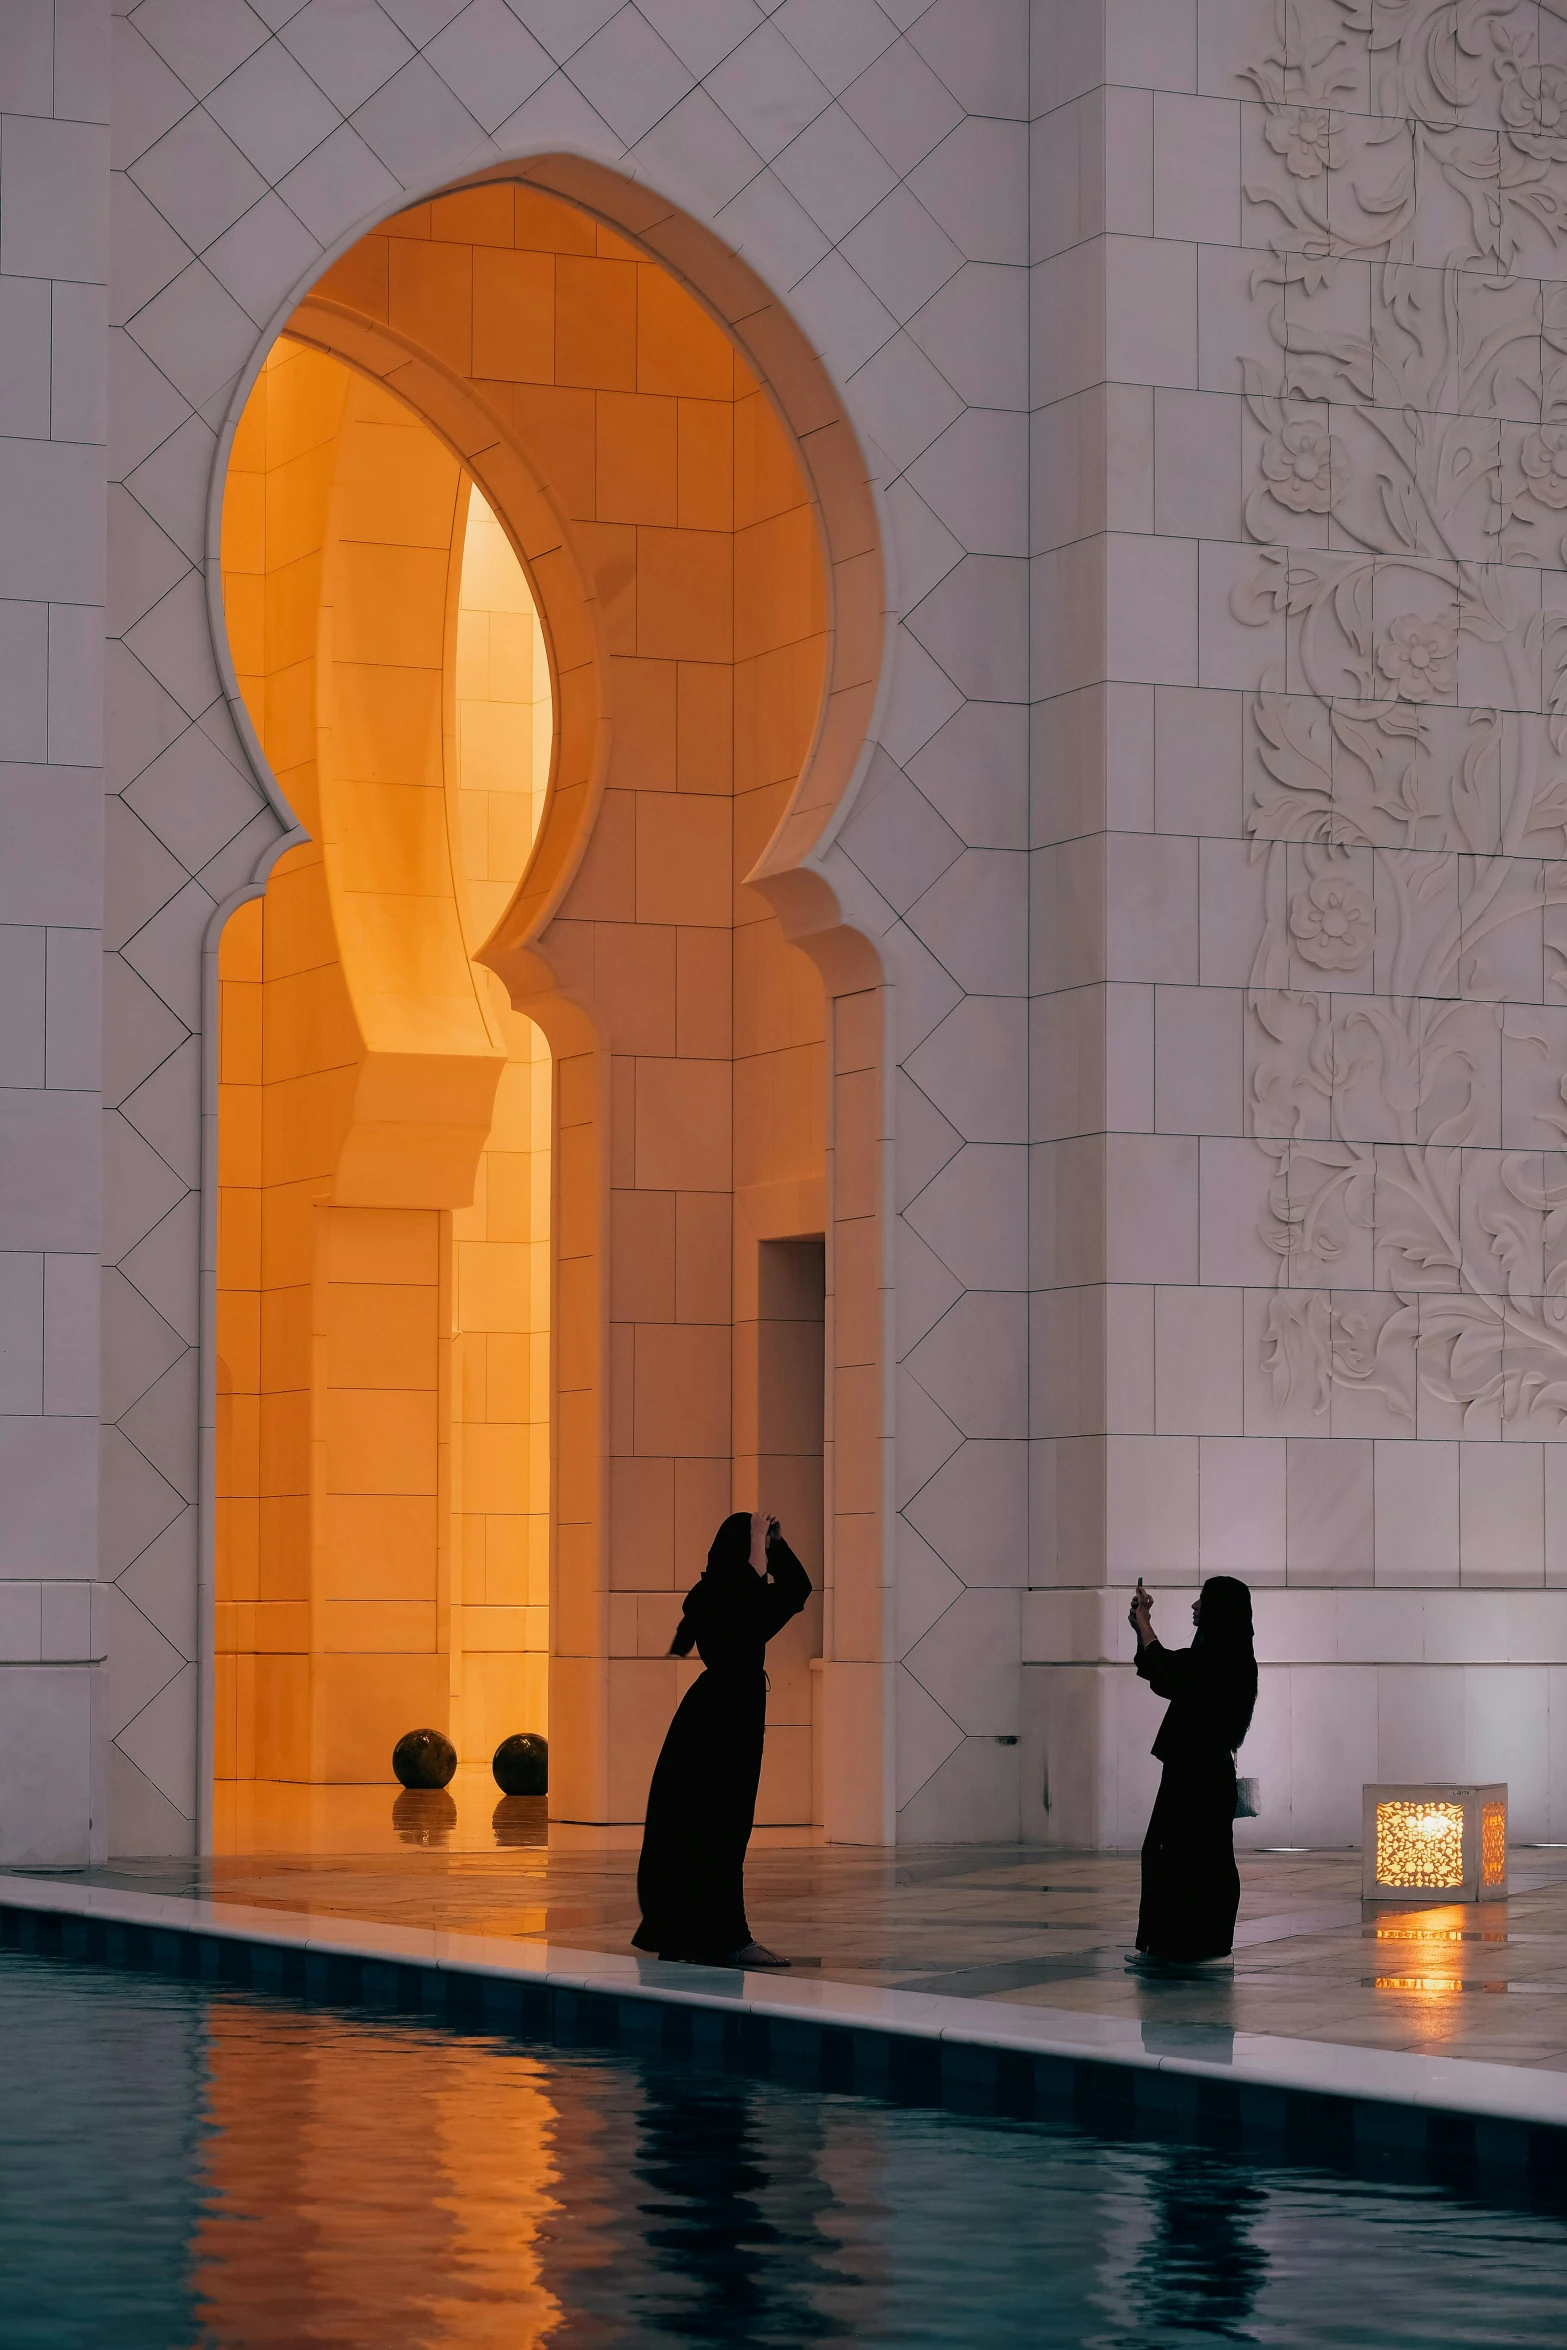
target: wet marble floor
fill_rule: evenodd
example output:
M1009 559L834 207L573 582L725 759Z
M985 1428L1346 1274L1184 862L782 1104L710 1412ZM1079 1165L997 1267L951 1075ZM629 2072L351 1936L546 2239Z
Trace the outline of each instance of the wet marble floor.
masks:
M1136 1929L1137 1859L1018 1846L917 1848L896 1852L789 1842L783 1830L758 1834L748 1865L749 1914L757 1937L821 1979L1165 2024L1217 2025L1241 2032L1567 2071L1567 1848L1514 1848L1510 1897L1505 1903L1406 1910L1361 1905L1358 1852L1260 1853L1241 1855L1242 1904L1233 1977L1153 1983L1126 1975L1121 1961ZM243 1823L248 1850L231 1849L204 1863L146 1861L90 1872L94 1882L309 1915L354 1918L626 1954L637 1919L634 1837L545 1828L542 1803L497 1801L487 1773L471 1772L439 1798L360 1788L303 1810L294 1789Z

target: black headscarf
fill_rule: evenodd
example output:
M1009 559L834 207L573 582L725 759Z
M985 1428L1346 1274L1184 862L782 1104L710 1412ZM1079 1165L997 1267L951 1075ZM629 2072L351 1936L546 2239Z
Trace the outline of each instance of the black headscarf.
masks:
M1257 1696L1258 1679L1255 1655L1250 1587L1236 1577L1216 1576L1207 1579L1201 1589L1199 1619L1192 1647L1201 1656L1229 1716L1226 1743L1238 1749L1249 1728Z
M730 1593L743 1576L754 1585L758 1580L751 1565L752 1514L748 1511L734 1512L723 1521L710 1547L703 1575L688 1595L669 1652L672 1656L689 1656L698 1636L698 1618L707 1599Z

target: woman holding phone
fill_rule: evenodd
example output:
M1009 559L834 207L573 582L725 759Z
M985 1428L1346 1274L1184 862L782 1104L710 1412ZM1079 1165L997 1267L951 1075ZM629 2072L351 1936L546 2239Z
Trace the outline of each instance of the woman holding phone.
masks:
M1231 1953L1240 1891L1232 1844L1236 1794L1235 1754L1250 1726L1258 1685L1249 1587L1237 1579L1221 1575L1207 1579L1192 1610L1195 1638L1187 1650L1167 1650L1152 1631L1152 1599L1139 1578L1128 1616L1137 1640L1136 1670L1156 1694L1170 1701L1151 1752L1163 1763L1161 1783L1142 1849L1142 1888L1136 1950L1126 1957L1129 1969L1147 1972L1226 1957Z
M789 1963L753 1941L745 1912L743 1874L761 1768L766 1706L765 1646L772 1636L805 1606L812 1588L805 1570L782 1536L775 1516L739 1511L725 1519L711 1545L704 1574L688 1594L669 1654L684 1657L696 1647L706 1669L687 1691L671 1723L651 1780L637 1884L642 1918L633 1946L664 1958L752 1967L784 1967Z

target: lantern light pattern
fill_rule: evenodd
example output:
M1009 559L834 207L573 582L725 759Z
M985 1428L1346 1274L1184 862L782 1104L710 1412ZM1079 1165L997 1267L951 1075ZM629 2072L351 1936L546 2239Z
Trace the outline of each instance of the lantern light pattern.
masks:
M1363 1892L1366 1899L1394 1898L1409 1905L1496 1899L1506 1897L1507 1790L1504 1783L1481 1786L1366 1786L1363 1792Z

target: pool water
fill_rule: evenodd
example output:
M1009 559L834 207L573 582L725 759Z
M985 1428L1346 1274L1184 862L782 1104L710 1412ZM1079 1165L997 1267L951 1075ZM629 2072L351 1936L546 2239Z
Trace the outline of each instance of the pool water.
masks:
M544 2050L189 1985L0 1953L0 2341L7 2350L178 2350L328 2344L335 2350L659 2344L961 2346L961 2350L1200 2350L1207 2344L1374 2345L1381 2350L1561 2344L1567 2222L1547 2213L1474 2204L1434 2187L1272 2167L1177 2145L1099 2140L1068 2129L905 2109L585 2051Z

